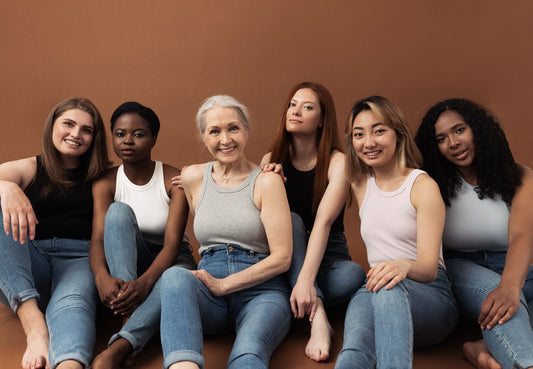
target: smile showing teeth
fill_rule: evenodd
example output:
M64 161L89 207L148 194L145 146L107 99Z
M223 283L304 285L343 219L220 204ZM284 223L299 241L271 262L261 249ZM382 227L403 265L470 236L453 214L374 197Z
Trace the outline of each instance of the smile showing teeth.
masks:
M466 156L468 150L465 150L460 153L453 155L453 157L459 160L464 159Z
M220 149L221 152L225 154L230 153L234 150L234 147L230 147L232 148L222 149Z
M377 156L380 152L381 151L371 151L373 152L368 152L364 154L368 157L373 157Z
M80 146L80 142L79 144L78 142L66 139L65 142L70 145L75 146Z

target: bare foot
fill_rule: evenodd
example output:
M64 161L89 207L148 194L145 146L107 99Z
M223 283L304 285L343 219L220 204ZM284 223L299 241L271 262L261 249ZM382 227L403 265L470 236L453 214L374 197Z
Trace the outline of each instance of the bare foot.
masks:
M37 306L36 299L33 298L22 303L17 310L17 314L21 322L24 331L26 335L27 347L22 359L22 368L27 369L44 369L50 366L48 357L49 343L49 335L47 326L45 321L44 316Z
M27 369L41 369L49 368L48 354L49 342L48 331L46 330L45 332L37 333L33 333L27 336L27 347L22 359L22 368Z
M475 342L467 342L463 344L463 352L466 357L476 368L481 369L502 369L501 365L493 358L488 349L483 339Z
M127 356L133 349L131 345L127 340L123 338L119 338L111 344L108 348L103 351L93 360L92 367L94 369L114 369L118 368L122 366L128 366L132 364L134 360L126 360Z
M305 349L306 356L311 359L317 362L328 360L331 344L331 339L333 335L333 331L327 318L321 299L318 299L319 303L315 316L311 324L311 335Z

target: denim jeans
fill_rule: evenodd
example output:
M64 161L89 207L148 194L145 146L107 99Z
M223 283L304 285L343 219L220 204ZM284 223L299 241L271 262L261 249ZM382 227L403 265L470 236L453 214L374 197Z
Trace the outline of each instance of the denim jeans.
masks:
M327 247L316 278L315 285L317 292L317 296L321 298L326 306L334 306L348 301L359 288L365 280L366 274L363 268L351 260L349 253L346 239L344 233L340 232L331 232L328 239ZM307 250L308 236L302 219L296 213L291 213L291 217L293 229L293 253L291 266L287 274L291 288L295 286L300 272L302 268Z
M499 285L501 277L505 264L506 252L475 252L471 253L446 251L445 255L447 268L452 278L454 292L462 313L469 321L476 323L480 312L481 305L489 293ZM502 325L497 325L491 329L483 329L482 334L490 352L501 365L503 369L512 368L516 362L525 368L533 366L533 266L530 266L526 280L520 296L520 306L512 318Z
M220 297L213 296L202 282L189 271L182 268L173 267L166 270L161 279L162 312L161 319L161 339L164 357L164 368L168 368L172 363L183 361L191 361L203 368L205 364L202 356L203 334L218 334L235 331L236 337L226 368L253 369L268 368L269 360L273 352L289 331L291 320L291 314L289 300L290 289L284 275L276 276L256 286ZM266 257L266 255L243 249L236 245L226 244L204 251L198 267L207 271L215 278L224 278L232 274L237 273L255 264Z
M105 218L104 244L106 259L111 275L126 281L134 280L148 269L163 247L145 242L139 229L133 209L127 204L120 202L111 203ZM161 311L160 286L160 279L153 286L151 291L144 302L136 308L130 318L120 331L111 337L109 345L119 338L124 338L131 344L134 350L142 348L159 328ZM186 242L181 242L180 249L175 265L188 269L196 269L196 264L192 255L190 245Z
M354 368L412 368L413 346L426 347L443 341L453 329L458 319L458 310L451 289L450 281L445 271L439 268L436 280L430 283L423 283L405 279L389 290L382 288L377 292L369 292L364 285L357 292L350 301L346 314L343 348L339 354L335 365L335 369Z
M0 226L0 302L10 306L15 312L20 304L32 298L40 298L39 305L46 306L45 315L50 337L49 358L53 369L64 360L75 360L81 363L87 368L92 358L95 339L95 313L97 298L97 293L92 272L89 265L89 241L57 238L41 240L29 240L23 245L13 240L12 235L7 235ZM0 225L3 218L0 210Z

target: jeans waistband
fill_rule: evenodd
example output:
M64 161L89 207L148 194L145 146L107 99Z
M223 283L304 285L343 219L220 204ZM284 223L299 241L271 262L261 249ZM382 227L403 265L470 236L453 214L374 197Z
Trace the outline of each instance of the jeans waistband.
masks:
M203 251L201 254L202 257L207 255L211 255L217 253L229 253L235 251L237 251L247 253L251 256L259 255L263 255L262 253L256 252L256 251L244 248L242 246L235 244L228 243L223 245L217 246L212 247L207 250Z
M488 255L506 254L508 251L481 251L467 252L451 250L444 250L443 254L445 259L449 259L458 258L470 260L484 260Z

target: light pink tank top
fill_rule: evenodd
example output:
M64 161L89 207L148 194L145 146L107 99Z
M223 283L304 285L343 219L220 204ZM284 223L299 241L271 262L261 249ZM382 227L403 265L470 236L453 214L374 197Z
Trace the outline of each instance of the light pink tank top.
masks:
M361 235L366 246L369 265L372 267L379 262L398 259L417 260L417 227L416 222L417 212L411 202L410 196L412 187L417 177L425 171L413 169L399 189L389 192L379 189L372 175L367 180L366 192L359 211L361 222ZM445 269L441 247L439 258L439 266Z

